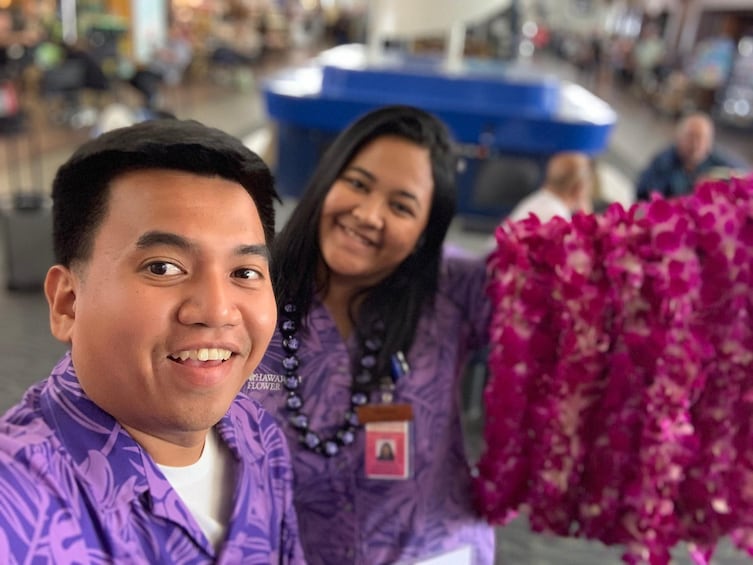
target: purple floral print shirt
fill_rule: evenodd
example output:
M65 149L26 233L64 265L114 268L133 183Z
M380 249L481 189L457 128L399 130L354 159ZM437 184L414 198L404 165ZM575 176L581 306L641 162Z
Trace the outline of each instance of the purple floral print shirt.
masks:
M0 418L0 553L3 563L158 563L162 564L245 563L304 563L292 501L292 471L285 441L271 415L240 394L216 427L237 461L234 505L226 539L217 553L177 494L148 455L116 421L87 398L77 380L70 356L66 354L47 379L29 389L20 403Z
M413 409L413 476L407 480L369 480L364 474L364 433L360 429L355 443L329 459L301 447L298 434L287 422L281 360L284 355L279 332L275 334L265 357L245 388L282 422L294 457L296 504L304 553L310 565L381 564L410 561L467 546L472 548L474 565L493 564L494 543L493 528L479 518L472 505L469 467L465 456L461 422L460 378L469 352L486 345L490 306L485 294L485 261L474 258L446 256L434 308L422 317L413 346L407 357L412 372L396 384L395 402L409 402ZM325 438L335 434L349 406L351 383L351 354L358 345L344 342L326 308L317 301L306 319L306 328L297 332L302 344L299 353L303 412L309 416L311 428Z

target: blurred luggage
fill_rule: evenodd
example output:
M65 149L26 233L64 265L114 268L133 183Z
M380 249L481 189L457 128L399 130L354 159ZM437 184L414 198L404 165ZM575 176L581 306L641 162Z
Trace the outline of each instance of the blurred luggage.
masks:
M5 118L12 119L20 114L20 109L17 90L15 84L9 80L0 80L0 119Z
M0 208L0 237L2 241L5 266L4 270L6 285L9 290L41 290L48 268L53 264L51 200L44 191L39 152L34 151L34 136L27 126L24 114L19 111L16 115L0 117L0 140L5 146L5 166L10 196L2 201ZM29 185L23 185L21 150L25 140L28 153L25 160L29 163Z

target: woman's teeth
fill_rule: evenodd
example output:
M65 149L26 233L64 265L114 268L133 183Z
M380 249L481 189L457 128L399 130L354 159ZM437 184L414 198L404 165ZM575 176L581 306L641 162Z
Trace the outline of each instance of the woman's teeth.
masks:
M347 227L343 227L344 231L350 236L354 238L367 245L373 246L375 244L359 234L353 230Z

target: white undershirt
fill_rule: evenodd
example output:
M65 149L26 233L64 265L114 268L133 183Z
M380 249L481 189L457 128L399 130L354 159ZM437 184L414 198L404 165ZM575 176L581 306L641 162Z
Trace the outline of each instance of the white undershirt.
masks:
M571 220L572 213L562 198L550 190L542 188L522 199L510 213L507 219L513 221L523 220L528 217L530 213L535 213L542 223L547 222L556 216L561 217L566 220Z
M158 466L172 486L186 505L208 539L217 551L225 537L232 507L232 494L234 490L233 457L229 449L220 438L216 430L213 427L207 435L202 454L196 463L182 467Z

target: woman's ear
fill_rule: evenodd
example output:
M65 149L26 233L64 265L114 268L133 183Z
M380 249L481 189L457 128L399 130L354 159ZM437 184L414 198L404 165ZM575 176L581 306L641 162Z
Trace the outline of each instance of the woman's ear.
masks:
M75 320L76 300L78 289L78 277L68 268L58 264L52 266L48 271L45 279L44 288L50 311L50 326L52 335L61 342L70 343Z

